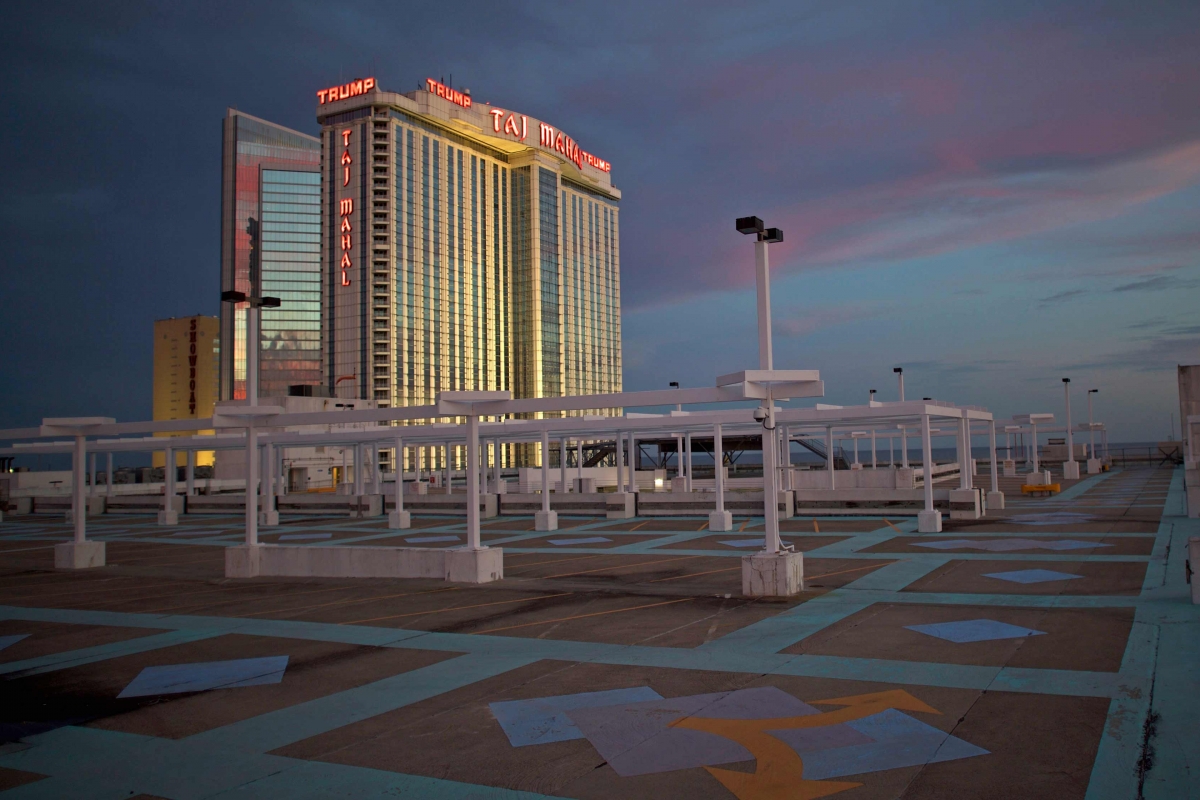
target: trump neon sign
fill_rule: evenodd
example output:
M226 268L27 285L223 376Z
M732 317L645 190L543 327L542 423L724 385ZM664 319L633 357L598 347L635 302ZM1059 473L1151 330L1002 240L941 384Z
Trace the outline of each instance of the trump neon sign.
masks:
M377 86L375 78L371 77L350 82L342 85L320 90L316 92L320 104L347 99L373 91Z

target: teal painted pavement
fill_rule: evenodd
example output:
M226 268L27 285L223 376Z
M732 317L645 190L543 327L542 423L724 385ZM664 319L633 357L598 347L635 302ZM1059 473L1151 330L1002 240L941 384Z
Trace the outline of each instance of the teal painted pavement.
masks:
M1063 556L1063 560L1147 562L1146 578L1139 596L982 595L902 591L951 559L970 559L966 554L861 553L900 535L912 535L908 522L860 534L807 534L848 538L806 554L812 565L826 557L894 559L891 563L844 586L693 649L459 634L298 621L0 606L0 619L33 620L167 630L116 643L1 666L0 671L18 675L71 667L233 633L458 653L449 660L177 740L66 726L0 749L0 766L51 776L1 794L5 798L125 798L137 792L172 798L321 798L326 797L535 798L539 795L383 771L269 755L277 748L470 685L544 659L618 665L863 680L890 684L1109 698L1109 714L1090 779L1087 800L1133 799L1140 786L1147 798L1197 798L1200 769L1200 680L1200 610L1190 604L1182 572L1187 536L1200 535L1200 525L1182 515L1182 472L1175 472L1151 556ZM1135 608L1135 622L1119 672L1105 673L785 654L781 651L877 603L1066 608ZM605 548L519 548L519 542L545 535L534 531L504 536L508 551L560 553L654 553L665 543L681 543L711 535L706 531L652 531L657 538ZM1136 766L1143 753L1143 723L1151 710L1158 714L1152 767L1141 777ZM344 542L393 537L399 534L353 522L336 526L362 534ZM5 525L2 539L32 540L42 527ZM1066 500L1076 499L1111 476L1105 473L1080 483ZM671 549L670 554L739 557L741 552ZM1006 560L1048 561L1048 555L1004 555ZM321 522L286 527L289 532L332 527ZM423 530L462 531L460 521ZM154 541L186 545L194 542L154 535ZM114 524L112 538L147 530L124 531ZM622 534L643 532L604 531L618 543ZM572 528L573 533L607 523Z

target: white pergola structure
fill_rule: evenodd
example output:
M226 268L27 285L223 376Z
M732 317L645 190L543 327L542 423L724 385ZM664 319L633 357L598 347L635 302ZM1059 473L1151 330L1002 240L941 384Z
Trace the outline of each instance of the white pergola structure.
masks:
M638 431L678 427L675 422L652 417L639 421L620 417L531 419L518 418L591 409L765 400L773 405L776 400L820 396L824 389L816 370L751 370L720 377L715 387L553 398L513 400L507 392L444 392L434 406L288 414L275 406L222 406L211 419L116 424L112 419L47 420L43 427L0 431L3 440L75 436L75 508L82 508L87 437L215 429L226 435L123 440L96 446L110 452L118 449L167 450L169 464L174 464L174 451L240 447L246 451L247 490L245 501L246 536L243 546L227 549L227 573L235 576L260 574L263 546L258 541L259 517L255 487L259 487L259 460L270 465L261 482L263 494L269 494L274 462L270 449L291 443L309 445L327 442L395 445L433 443L462 442L466 444L468 473L471 477L484 466L480 458L481 417L502 421L482 424L484 439L508 441L546 441L552 428L560 441L598 439L614 433L618 441L628 432L631 448ZM484 581L502 576L501 555L480 543L480 480L468 479L467 544L446 574L462 581ZM102 566L103 543L85 541L85 514L75 512L76 542L61 547L66 566ZM764 551L774 555L785 554L778 537L777 470L765 470L764 513L768 529ZM379 429L344 430L326 434L288 433L286 428L349 422L383 423ZM744 424L766 428L749 409L725 413L716 423L732 414ZM168 469L163 512L173 511L174 469ZM461 421L446 425L388 425L406 422L428 422L448 418ZM174 517L166 512L158 518L161 524L174 524ZM542 454L543 479L549 473L545 449ZM773 443L775 437L764 434L764 444Z

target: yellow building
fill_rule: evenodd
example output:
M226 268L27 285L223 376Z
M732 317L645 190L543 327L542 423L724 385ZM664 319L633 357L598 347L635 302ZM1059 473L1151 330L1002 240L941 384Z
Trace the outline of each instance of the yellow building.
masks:
M211 417L218 394L219 319L207 316L194 316L154 321L153 420L200 419ZM215 459L212 451L197 452L196 465L211 466ZM156 451L153 455L153 467L164 466L164 454ZM176 457L178 467L186 464L186 454L178 453ZM156 434L164 436L191 435L190 432Z

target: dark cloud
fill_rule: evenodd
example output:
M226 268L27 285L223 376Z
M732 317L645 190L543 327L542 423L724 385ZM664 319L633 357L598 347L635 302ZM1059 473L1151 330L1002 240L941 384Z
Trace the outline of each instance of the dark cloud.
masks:
M26 424L42 416L100 412L128 419L150 414L151 324L156 317L217 312L220 119L229 105L302 131L315 132L314 90L342 80L373 73L385 88L409 89L428 75L453 77L481 98L555 122L614 166L614 181L622 190L622 300L627 310L751 285L753 260L731 221L752 212L785 229L787 240L771 253L778 273L821 267L884 265L919 256L969 254L976 247L1123 217L1131 208L1195 184L1200 173L1200 3L1150 2L1126 6L1080 0L942 5L920 0L905 4L750 3L746 4L455 2L399 5L378 0L180 4L130 1L117 3L47 2L13 4L0 35L7 98L0 108L0 230L6 249L0 276L0 339L8 344L0 371L0 425ZM1140 263L1179 262L1195 235L1148 235L1113 224ZM1093 240L1075 235L1067 244L1080 249Z

